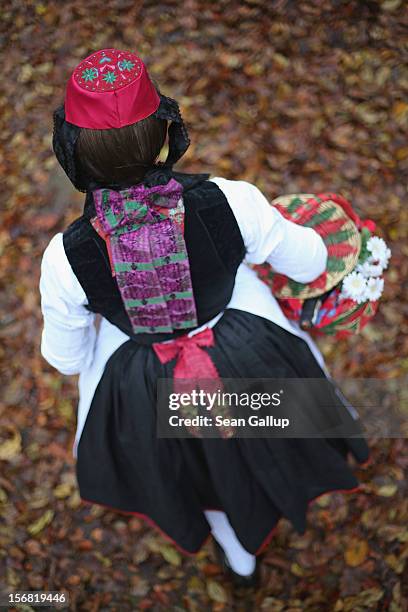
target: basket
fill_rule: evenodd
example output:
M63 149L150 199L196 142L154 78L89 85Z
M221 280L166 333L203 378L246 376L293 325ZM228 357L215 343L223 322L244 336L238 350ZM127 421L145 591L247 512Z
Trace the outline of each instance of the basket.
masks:
M276 273L268 263L253 265L258 275L270 288L287 318L299 321L301 327L317 335L329 335L338 338L344 338L360 332L376 313L383 284L379 276L386 267L391 253L382 239L371 236L376 226L372 220L361 220L352 207L349 201L342 196L332 193L315 194L295 194L280 196L271 202L285 218L306 227L312 227L322 238L328 250L327 268L318 278L309 283L299 283L282 274ZM382 259L377 261L374 252ZM360 294L356 291L361 284ZM353 289L353 282L358 287Z

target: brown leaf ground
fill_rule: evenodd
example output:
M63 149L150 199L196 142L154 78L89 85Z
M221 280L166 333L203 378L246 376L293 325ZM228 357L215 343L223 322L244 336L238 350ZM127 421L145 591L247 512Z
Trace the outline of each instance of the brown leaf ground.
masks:
M283 521L264 559L262 587L255 596L233 594L207 545L195 559L181 558L166 541L139 521L79 503L71 454L77 397L76 377L64 377L44 362L39 353L41 324L38 287L40 257L50 238L80 213L82 202L57 167L51 148L52 109L62 101L64 84L75 63L95 49L112 46L139 51L165 93L179 99L193 142L180 169L254 181L270 199L284 192L336 191L350 198L359 211L377 222L393 253L380 312L360 337L341 343L326 341L321 345L334 376L396 378L408 375L407 302L406 298L408 211L407 205L408 127L407 13L404 1L231 1L139 2L132 0L43 2L4 0L0 17L2 55L0 157L2 207L0 215L1 291L0 348L2 383L0 458L0 580L3 587L25 590L69 590L72 611L177 610L351 611L407 609L408 508L406 479L407 445L405 440L372 440L373 464L355 471L363 485L360 493L347 496L335 492L311 504L308 531L301 538Z

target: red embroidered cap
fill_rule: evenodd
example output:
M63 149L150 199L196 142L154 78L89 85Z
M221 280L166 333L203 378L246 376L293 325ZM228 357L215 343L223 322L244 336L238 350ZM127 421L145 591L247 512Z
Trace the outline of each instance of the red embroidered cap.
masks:
M115 49L102 49L90 55L79 63L74 70L67 84L65 102L65 120L81 128L102 129L119 128L139 121L151 115L159 108L160 98L149 76L146 68L142 60L132 52Z

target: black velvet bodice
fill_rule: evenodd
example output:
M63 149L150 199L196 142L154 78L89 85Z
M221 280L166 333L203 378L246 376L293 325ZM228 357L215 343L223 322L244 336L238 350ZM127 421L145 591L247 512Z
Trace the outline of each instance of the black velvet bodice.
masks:
M245 247L237 222L224 194L216 184L208 180L188 181L189 175L177 173L175 178L184 182L183 200L185 209L184 234L190 265L191 276L199 326L208 321L224 309L231 297L234 285L236 272L245 255ZM91 312L99 313L136 341L145 344L169 339L186 332L182 330L169 334L159 334L133 333L129 318L123 305L120 293L115 279L112 275L105 241L98 235L88 219L95 214L91 201L88 197L83 215L71 223L63 233L63 245L70 264L88 299L87 307Z

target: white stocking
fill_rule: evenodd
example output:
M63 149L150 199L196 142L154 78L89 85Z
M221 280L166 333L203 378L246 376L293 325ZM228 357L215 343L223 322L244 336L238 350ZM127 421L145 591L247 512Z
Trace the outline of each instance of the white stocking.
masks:
M243 575L249 575L254 571L255 567L256 557L244 549L237 537L225 513L221 511L211 510L206 510L204 513L210 525L213 536L224 550L231 568L237 573Z

